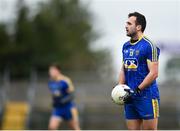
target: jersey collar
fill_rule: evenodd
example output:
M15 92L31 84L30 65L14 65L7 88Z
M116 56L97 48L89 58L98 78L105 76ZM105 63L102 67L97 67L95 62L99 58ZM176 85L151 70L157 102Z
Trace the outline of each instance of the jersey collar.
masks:
M138 41L134 42L136 43L131 43L131 41L129 41L131 45L135 45L136 44L141 40L143 40L141 39L145 36L143 35L140 37L139 37Z

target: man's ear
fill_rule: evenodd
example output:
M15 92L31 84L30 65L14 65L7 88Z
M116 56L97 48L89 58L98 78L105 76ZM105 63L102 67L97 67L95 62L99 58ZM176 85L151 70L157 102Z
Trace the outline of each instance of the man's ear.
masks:
M136 27L138 31L140 31L142 27L141 25L137 25Z

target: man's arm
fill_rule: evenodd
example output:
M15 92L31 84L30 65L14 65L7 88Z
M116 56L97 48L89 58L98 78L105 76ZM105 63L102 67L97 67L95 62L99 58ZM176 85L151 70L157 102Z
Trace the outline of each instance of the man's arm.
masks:
M72 92L70 93L66 96L67 97L62 98L60 102L63 104L67 103L73 100L74 98L74 93Z
M124 64L121 68L119 76L119 84L125 84L125 79L124 68Z
M158 62L151 62L149 59L148 61L148 65L149 73L148 74L143 81L138 87L141 91L142 90L149 86L158 76Z
M73 100L74 98L74 86L72 82L69 78L66 78L66 83L67 81L66 85L67 83L67 89L66 90L68 94L66 97L62 98L60 102L63 104L67 103Z
M69 86L67 90L68 93L73 93L75 89L74 88L73 82L72 82L70 78L66 77L66 79L68 83Z
M61 100L62 103L64 104L68 102L73 100L74 98L74 86L71 80L69 78L68 84L68 88L67 89L68 95Z
M74 98L74 90L71 90L71 88L69 86L67 90L68 94L66 97L62 98L60 102L63 104L67 103L73 100Z

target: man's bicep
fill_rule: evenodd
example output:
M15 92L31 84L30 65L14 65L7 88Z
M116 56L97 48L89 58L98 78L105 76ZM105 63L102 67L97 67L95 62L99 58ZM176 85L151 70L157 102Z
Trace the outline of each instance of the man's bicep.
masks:
M74 92L75 88L74 90L74 86L71 80L69 80L68 83L69 86L68 91L69 93Z
M72 84L70 84L68 92L69 91L70 92L74 92L74 85Z
M158 61L154 62L153 62L149 60L147 60L148 68L150 72L158 73L158 69L159 63Z

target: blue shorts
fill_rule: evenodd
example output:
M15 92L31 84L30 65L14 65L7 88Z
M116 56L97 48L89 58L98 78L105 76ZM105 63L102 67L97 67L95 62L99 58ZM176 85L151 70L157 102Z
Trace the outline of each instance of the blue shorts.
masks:
M157 118L159 117L159 106L160 100L158 99L149 99L146 98L137 100L133 99L132 101L133 102L129 104L125 104L124 107L125 115L126 119L143 119L145 120Z
M73 118L72 109L73 107L74 109L75 105L74 103L70 103L66 105L61 107L54 107L52 112L52 116L58 117L64 120L68 121L72 119Z

